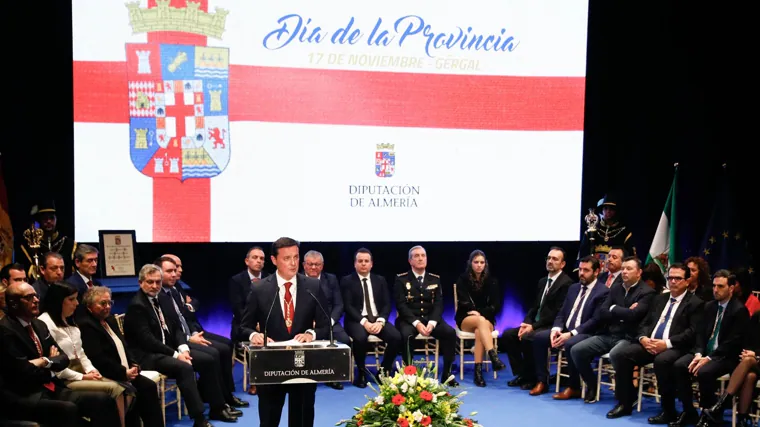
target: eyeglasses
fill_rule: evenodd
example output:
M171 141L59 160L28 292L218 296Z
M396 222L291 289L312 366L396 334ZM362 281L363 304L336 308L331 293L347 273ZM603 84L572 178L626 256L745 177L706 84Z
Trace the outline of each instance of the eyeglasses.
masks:
M676 276L668 276L666 279L669 281L677 282L685 279L684 277Z
M104 301L100 301L96 303L98 305L102 307L111 306L113 306L114 302L115 301L110 300L106 300Z
M314 268L323 266L323 263L308 263L307 261L306 266L309 267Z
M32 301L36 298L38 298L38 294L37 293L33 293L31 294L26 295L19 297L27 301Z

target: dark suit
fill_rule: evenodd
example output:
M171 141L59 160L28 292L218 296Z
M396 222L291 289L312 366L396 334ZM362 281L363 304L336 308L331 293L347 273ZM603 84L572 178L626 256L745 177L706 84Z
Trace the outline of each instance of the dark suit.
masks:
M238 342L237 338L239 334L239 329L247 299L254 285L248 273L248 268L239 273L232 276L228 283L229 298L233 313L231 328L231 333L230 337L233 342ZM261 279L267 277L267 273L261 272Z
M18 397L15 415L28 419L32 419L53 425L75 426L80 417L90 417L92 427L112 427L120 424L115 400L104 393L96 392L72 391L52 374L69 367L69 359L53 339L46 325L41 321L33 319L31 323L34 332L41 344L42 354L41 356L34 341L19 319L9 315L0 320L0 330L2 330L2 347L0 351L0 375L5 381L4 389ZM51 367L37 367L28 361L42 357L48 358L51 362ZM52 346L58 347L59 356L50 357L50 350ZM44 386L53 383L54 390L50 390Z
M634 366L643 366L653 362L661 396L662 409L671 418L675 417L675 379L673 373L673 364L682 356L690 352L696 341L696 335L703 318L704 302L700 299L687 291L682 295L683 298L671 314L671 325L668 332L667 339L672 347L667 349L656 355L649 353L638 340L643 337L653 337L659 320L664 317L671 297L670 293L659 294L653 299L646 317L639 327L636 340L625 345L617 347L609 355L616 373L616 396L620 404L630 408L635 398L632 388Z
M219 384L218 365L210 358L191 352L192 365L173 357L181 345L188 345L187 340L169 297L160 291L157 296L168 330L163 333L159 318L148 296L141 289L135 295L128 306L124 320L125 337L132 354L143 369L156 371L175 379L184 399L190 416L194 419L201 419L205 410L199 387L203 388L203 395L208 400L212 410L222 408L225 402ZM196 385L196 370L201 374L202 380Z
M348 334L353 340L353 350L357 366L361 373L365 366L369 334L361 322L368 317L362 314L365 308L363 286L359 275L355 272L342 278L340 282L340 287L343 292L343 299L345 303L345 323ZM377 336L384 341L386 346L383 357L382 368L386 374L390 374L393 369L394 361L400 350L402 341L401 335L395 327L387 322L391 308L388 285L384 277L370 273L369 280L372 290L372 298L377 310L375 317L384 319L384 324Z
M164 421L156 385L152 380L140 375L129 381L127 377L127 368L122 365L118 350L114 340L102 324L86 308L77 315L77 323L81 332L83 349L94 366L104 377L117 381L131 383L137 390L136 409L128 412L126 420L126 426L140 427L140 418L146 427L156 426L161 427ZM129 366L139 366L127 347L116 320L112 315L105 320L109 328L121 342L125 352Z
M408 365L412 363L412 352L415 338L419 333L414 324L417 320L427 327L428 322L435 321L436 325L431 332L431 336L439 341L444 364L441 374L444 380L450 375L451 365L454 359L457 339L455 330L442 319L443 305L442 284L439 276L426 271L421 285L417 279L417 275L412 271L397 275L394 286L394 290L398 317L396 321L396 326L401 333L402 345L405 351L404 359Z
M339 283L337 278L334 274L321 272L319 281L321 290L327 301L327 305L324 307L330 316L333 322L333 335L335 340L342 343L350 344L350 340L348 335L340 323L340 320L344 313L344 304Z
M606 284L608 277L611 273L607 271L601 274L600 274L597 280L602 284ZM616 276L613 280L611 285L610 287L611 289L613 285L617 284L621 285L623 284L622 273L618 273L617 278Z
M684 405L692 405L692 377L687 368L696 354L709 357L710 361L699 369L695 377L699 383L700 397L700 408L709 408L714 405L716 398L717 379L722 375L731 373L738 364L743 345L743 338L749 324L749 313L745 306L736 298L731 298L725 307L717 339L717 347L713 349L708 349L708 344L717 320L719 302L712 300L705 304L704 322L697 332L693 353L686 354L676 361L674 366L679 398Z
M178 316L182 316L188 325L191 335L197 333L203 332L202 337L212 343L206 346L199 344L189 343L190 348L196 352L203 352L213 359L215 363L219 365L220 378L222 379L223 395L227 403L231 403L234 390L234 380L232 374L232 341L228 338L206 331L196 317L194 312L190 312L190 307L185 302L186 295L180 287L175 285L175 288L165 287L162 290L165 294L173 299L175 304L171 307L175 312L179 310Z
M319 281L299 273L295 278L296 288L294 298L295 309L292 327L289 333L286 326L283 307L279 294L279 287L276 274L271 275L259 282L249 295L241 323L238 339L247 342L258 324L273 341L287 341L309 330L314 330L318 339L322 340L329 337L329 319L325 316L315 300L309 293L318 299L323 308L327 303L319 285ZM313 426L316 384L300 384L298 385L258 385L258 408L261 427L279 427L285 396L289 394L288 420L291 427Z
M567 273L561 272L552 283L542 301L548 278L548 275L540 279L537 286L537 296L534 304L529 310L522 323L531 324L534 332L522 336L521 341L518 337L519 327L508 329L502 334L500 346L507 352L513 374L525 378L526 382L535 382L535 372L533 348L533 340L536 332L550 328L561 309L569 288L573 281Z
M78 292L77 298L80 303L81 308L85 306L81 304L84 295L88 288L87 284L79 273L75 271L65 282L73 286ZM103 286L100 282L93 277L91 280L94 286Z
M608 297L609 289L602 283L596 282L592 289L588 290L582 299L578 299L582 291L582 286L579 282L570 286L561 310L555 319L552 329L559 329L561 333L568 332L574 332L572 337L567 340L564 345L565 354L571 354L573 346L597 332L599 321L599 310ZM548 378L547 359L548 355L547 350L551 347L550 339L551 331L546 329L535 333L533 341L536 373L536 381L546 383ZM575 390L580 390L580 379L572 358L568 357L568 370L570 381L569 386ZM572 324L568 327L567 323L573 320L573 316L580 321L577 327ZM572 311L577 299L578 301L576 309L577 315Z
M656 294L652 288L642 281L635 284L627 291L622 283L618 283L616 278L610 288L609 296L600 309L599 314L601 323L599 333L573 346L570 355L574 365L590 390L596 390L597 377L592 368L591 363L595 357L611 352L617 345L624 345L630 340L634 340L641 320L646 316L651 302ZM630 309L633 304L637 304L634 309Z

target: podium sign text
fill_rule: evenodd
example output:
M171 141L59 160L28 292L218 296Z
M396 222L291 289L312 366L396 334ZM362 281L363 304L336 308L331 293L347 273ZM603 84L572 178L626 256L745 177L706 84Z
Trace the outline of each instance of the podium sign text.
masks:
M261 347L249 346L250 382L257 385L276 384L320 383L352 381L353 363L350 348L344 344L332 348L326 347L322 344L310 344L295 346L270 346L265 349Z

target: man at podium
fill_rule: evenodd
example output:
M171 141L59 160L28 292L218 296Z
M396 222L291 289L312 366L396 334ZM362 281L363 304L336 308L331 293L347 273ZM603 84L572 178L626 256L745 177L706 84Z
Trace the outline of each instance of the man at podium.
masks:
M270 257L277 270L275 274L262 279L249 295L241 322L239 340L249 340L253 346L262 346L266 335L267 342L273 342L294 340L305 343L318 339L327 339L329 335L329 319L319 306L326 307L327 301L320 289L319 281L298 273L299 265L299 243L291 238L281 237L273 243ZM316 383L286 385L282 384L258 386L258 408L261 427L279 427L285 396L289 393L288 421L289 427L313 427ZM256 324L260 325L260 332L256 331Z

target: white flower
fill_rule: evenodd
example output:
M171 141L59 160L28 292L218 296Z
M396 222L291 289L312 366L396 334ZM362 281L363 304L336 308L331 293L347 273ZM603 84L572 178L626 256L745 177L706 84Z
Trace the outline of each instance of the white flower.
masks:
M374 400L378 405L383 405L384 403L384 399L382 395L378 395Z
M405 379L406 383L408 383L410 387L414 387L416 385L417 381L417 376L415 375L405 375Z
M390 390L391 389L395 391L398 389L396 385L395 384L391 384L390 386Z
M432 397L432 402L435 403L437 402L437 395L434 394Z
M434 387L438 386L438 380L435 378L431 378L427 380L429 381L430 387Z
M413 416L415 421L419 423L422 419L425 416L418 410L411 415Z
M400 389L402 393L406 393L408 389L408 385L405 381L401 386Z
M406 412L406 406L402 404L402 405L399 406L399 412L402 413Z

